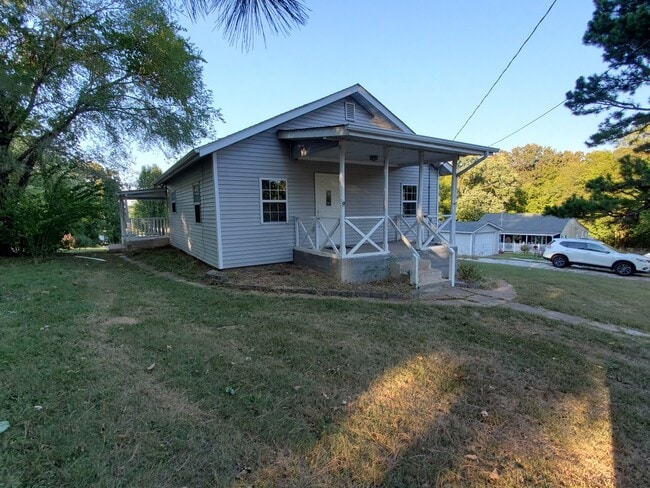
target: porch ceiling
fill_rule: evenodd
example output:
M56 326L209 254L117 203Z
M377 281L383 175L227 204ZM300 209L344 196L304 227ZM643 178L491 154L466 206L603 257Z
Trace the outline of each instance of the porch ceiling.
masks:
M166 189L162 188L153 188L151 189L129 190L123 190L118 193L118 197L129 200L164 200L167 198L167 194Z
M419 161L419 152L423 151L425 164L431 164L437 167L458 157L471 155L484 156L498 152L497 148L483 146L399 132L356 127L351 125L341 125L337 126L321 127L278 131L278 138L291 143L292 159L339 162L338 141L346 141L346 162L352 164L383 165L384 149L390 148L389 159L391 166L402 166L417 165Z

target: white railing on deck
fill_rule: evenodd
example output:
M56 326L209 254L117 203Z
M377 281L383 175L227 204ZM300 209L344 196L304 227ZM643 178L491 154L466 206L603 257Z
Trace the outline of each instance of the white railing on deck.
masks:
M456 264L456 254L455 250L449 241L442 236L439 232L439 227L437 228L432 224L430 220L424 218L423 222L423 226L430 232L431 236L424 245L428 246L430 241L434 238L437 238L448 250L450 256L449 263L449 277L451 286L454 287L455 286Z
M387 225L384 216L361 216L357 217L346 217L346 240L354 243L357 238L360 238L352 248L352 249L346 252L348 257L358 255L369 256L373 255L386 254L389 250L383 248L383 226ZM372 239L373 234L380 231L381 244L379 244ZM372 226L368 232L364 232L360 227L365 220L368 227ZM370 245L370 250L360 250L364 243ZM347 230L349 228L356 234L348 234Z
M130 218L127 223L126 233L128 237L149 237L164 236L169 233L169 227L168 218L164 217L152 217L150 218Z
M396 230L401 241L404 243L411 253L412 257L412 272L410 278L410 283L419 289L419 266L420 256L417 250L413 246L406 235L402 232L400 228L400 224L396 222L389 218L388 220L393 226Z
M387 225L384 216L358 216L345 218L346 232L346 242L352 247L343 254L340 243L340 226L339 219L333 218L312 217L308 218L295 217L295 247L327 254L335 254L338 258L343 255L347 258L385 254L389 252L384 243L384 226Z

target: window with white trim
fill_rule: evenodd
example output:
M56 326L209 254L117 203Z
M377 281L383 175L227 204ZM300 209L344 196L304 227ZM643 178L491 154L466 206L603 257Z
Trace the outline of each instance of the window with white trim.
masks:
M261 203L261 215L263 223L278 222L288 222L287 192L287 180L283 179L260 179Z
M417 212L417 185L402 184L402 216L416 216Z
M176 192L175 190L171 192L171 209L172 213L176 213Z
M193 186L193 199L194 205L195 223L201 223L201 196L200 183L194 183Z

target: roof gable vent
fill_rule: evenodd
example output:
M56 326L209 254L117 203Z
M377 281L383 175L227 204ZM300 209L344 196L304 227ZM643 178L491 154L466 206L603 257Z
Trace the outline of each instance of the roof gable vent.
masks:
M347 102L345 102L345 119L348 121L355 121L355 115L356 107L355 103Z

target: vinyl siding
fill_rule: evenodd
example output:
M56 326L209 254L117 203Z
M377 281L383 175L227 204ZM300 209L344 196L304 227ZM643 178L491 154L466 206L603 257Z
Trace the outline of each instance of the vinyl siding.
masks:
M168 183L168 193L169 197L168 208L170 231L170 244L213 266L218 267L216 228L214 183L211 156L201 160L186 171L175 177ZM193 187L194 183L200 183L201 195L201 223L195 223L195 216L193 194ZM176 190L176 212L171 212L171 193Z
M344 102L356 102L349 97L217 151L216 168L221 209L220 215L223 268L230 268L292 261L295 241L294 228L295 217L308 218L315 215L314 173L338 173L338 163L294 161L290 159L288 144L277 140L277 130L346 124ZM170 214L171 241L173 245L214 266L218 266L214 199L213 175L210 155L192 168L169 181L169 191L177 190L177 214ZM346 170L346 210L348 216L383 216L383 168L379 166L363 166L347 165ZM262 223L261 218L260 178L287 179L288 222ZM401 211L401 183L418 184L418 167L391 170L389 177L389 213L392 217ZM367 127L398 130L391 122L382 117L372 115L357 103L354 125ZM195 225L192 198L192 183L202 181L202 198L203 222ZM425 191L429 193L428 182L437 181L437 173L427 165L433 176L425 175ZM437 193L424 198L425 212L432 211L427 208L429 202L437 202ZM359 226L364 229L373 224L368 222ZM349 237L354 237L352 231L348 231Z

